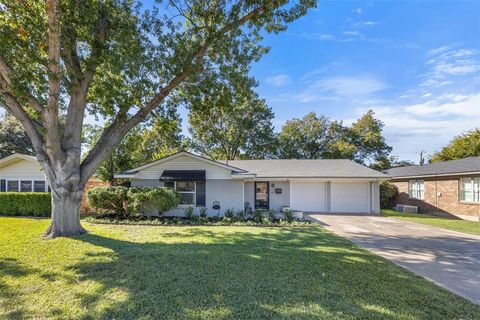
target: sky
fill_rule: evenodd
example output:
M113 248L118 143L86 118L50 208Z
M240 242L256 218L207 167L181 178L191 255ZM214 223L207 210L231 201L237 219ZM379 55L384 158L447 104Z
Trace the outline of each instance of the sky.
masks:
M430 155L444 146L456 135L480 126L480 1L420 1L319 1L318 7L290 25L286 31L278 35L267 35L263 43L271 47L271 51L252 67L251 73L260 83L258 91L275 113L274 123L278 131L288 119L302 117L311 111L348 124L353 122L369 109L373 109L377 117L385 123L384 132L387 143L393 147L393 154L404 160L418 161L421 149Z

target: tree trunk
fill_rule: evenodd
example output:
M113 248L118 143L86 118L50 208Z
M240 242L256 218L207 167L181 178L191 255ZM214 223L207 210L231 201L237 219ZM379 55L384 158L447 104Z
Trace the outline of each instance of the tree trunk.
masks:
M44 237L55 238L55 237L76 235L86 233L86 230L81 226L80 219L80 209L83 191L83 186L78 183L70 183L57 184L55 183L51 186L52 192L51 196L52 198L52 202L51 223L44 235Z

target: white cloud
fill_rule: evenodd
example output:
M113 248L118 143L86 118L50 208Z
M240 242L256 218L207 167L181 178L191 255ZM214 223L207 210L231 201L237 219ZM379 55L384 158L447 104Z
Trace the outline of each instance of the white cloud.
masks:
M286 86L292 82L290 76L286 74L277 74L279 75L272 76L267 78L266 81L267 83L276 87Z
M362 14L363 13L363 9L361 8L357 8L353 10L354 12L358 14Z
M475 92L470 94L451 94L435 97L423 103L419 103L406 105L388 106L381 106L373 107L377 117L385 123L384 131L387 138L387 142L395 146L393 153L400 156L401 158L416 159L415 153L423 149L431 154L447 144L450 139L463 132L480 126L480 92ZM359 114L365 111L365 109L358 109Z
M430 50L427 54L428 59L427 64L429 70L424 76L423 86L433 86L438 87L453 83L452 77L467 76L478 73L480 70L480 55L478 51L474 49L466 48L455 49L453 45L449 45Z
M381 91L389 87L388 85L382 81L368 76L356 76L344 77L338 76L340 77L331 77L317 80L309 86L310 89L314 89L323 92L329 92L340 98L365 98L376 92Z
M354 36L361 37L365 36L363 34L357 31L343 31L342 33L345 35L350 36Z

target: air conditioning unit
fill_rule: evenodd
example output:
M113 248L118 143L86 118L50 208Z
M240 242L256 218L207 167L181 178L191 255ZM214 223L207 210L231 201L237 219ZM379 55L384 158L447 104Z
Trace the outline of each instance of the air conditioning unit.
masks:
M418 212L418 208L417 206L405 205L397 204L395 210L395 211L399 212L412 213L416 213Z

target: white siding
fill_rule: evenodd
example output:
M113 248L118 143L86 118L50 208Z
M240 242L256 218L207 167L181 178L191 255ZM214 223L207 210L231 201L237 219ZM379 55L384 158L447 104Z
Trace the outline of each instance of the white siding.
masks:
M269 199L270 209L280 211L283 206L290 206L290 185L289 181L269 181ZM245 202L249 202L253 211L254 207L255 191L253 181L245 182L244 190L245 194ZM276 194L274 190L278 188L282 188L282 194ZM273 188L272 183L276 185Z
M146 179L158 179L162 174L164 170L206 170L206 179L231 179L231 171L227 169L211 164L201 161L185 156L180 156L169 161L158 164L141 170L136 174L135 178Z
M219 213L222 217L227 209L233 209L235 212L243 209L243 180L232 180L206 179L206 205L208 216L215 216ZM136 180L132 180L132 186L144 186L151 187L164 185L158 179L144 180L134 179ZM180 207L169 211L164 215L168 216L184 216L185 207ZM221 208L219 212L217 210L213 210L212 206L214 201L219 201ZM198 207L193 210L198 215L199 213L199 209ZM158 212L152 212L151 215L158 215Z
M342 213L359 212L366 213L371 212L370 205L371 202L370 197L370 182L347 182L343 183L331 182L331 211Z
M325 212L327 207L326 205L327 201L326 196L326 182L308 182L290 181L290 205L293 210L299 210L307 212Z
M41 168L39 164L31 161L21 160L17 162L2 168L0 168L0 179L15 180L46 180L45 175Z

